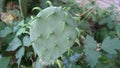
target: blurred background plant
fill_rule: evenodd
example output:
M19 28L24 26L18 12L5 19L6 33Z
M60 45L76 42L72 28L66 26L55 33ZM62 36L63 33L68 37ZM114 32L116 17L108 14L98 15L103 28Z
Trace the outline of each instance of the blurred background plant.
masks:
M120 66L120 24L119 26L120 20L120 16L119 7L120 9L119 1L115 0L117 4L109 4L109 6L105 8L101 8L101 1L99 0L87 0L83 3L82 0L50 0L53 6L56 6L61 7L67 10L73 17L77 22L78 23L78 27L76 30L78 31L78 35L76 40L74 44L68 51L58 58L58 60L54 62L55 63L47 66L49 68L99 68L119 68ZM30 40L29 27L30 27L29 23L31 23L29 21L33 19L39 11L49 7L49 3L45 3L49 0L0 0L0 19L1 17L0 24L0 68L41 68L41 66L39 60L38 55L35 53ZM102 2L107 5L109 3L102 1Z

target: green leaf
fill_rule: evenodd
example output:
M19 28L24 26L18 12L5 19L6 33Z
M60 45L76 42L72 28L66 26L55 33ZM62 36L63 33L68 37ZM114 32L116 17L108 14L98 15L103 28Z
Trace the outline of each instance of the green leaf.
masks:
M31 41L29 36L25 36L23 39L23 44L24 46L28 46L28 48L31 44Z
M72 67L73 68L83 68L81 66L73 64Z
M5 24L4 23L0 21L0 30L4 28L5 26Z
M110 66L109 65L105 65L105 64L100 63L96 65L95 68L110 68Z
M12 31L12 28L8 27L5 27L4 29L0 31L0 37L5 37L9 34L12 33L13 29Z
M87 56L86 59L86 61L90 64L91 68L95 68L94 67L98 61L99 57L100 57L100 53L94 50L85 49L87 50L85 52Z
M113 22L115 21L111 18L111 16L104 18L100 20L99 24L103 25L104 24L108 24L106 25L110 28L108 29L113 29L116 23L117 22Z
M117 38L115 38L111 39L110 37L106 37L103 42L101 48L102 46L102 49L110 54L116 54L116 53L115 49L120 49L120 40Z
M34 61L34 67L32 68L42 68L41 64L38 58L35 63Z
M87 35L86 40L85 39L86 43L85 48L93 50L94 49L95 51L97 44L97 43L91 36Z
M95 39L96 39L100 42L102 42L108 34L108 32L107 28L103 27L104 28L97 29L97 30L95 34Z
M14 35L8 35L2 39L2 42L8 45L14 38Z
M0 68L8 68L8 65L10 61L10 57L3 57L1 58L0 59Z
M21 62L21 60L24 54L25 50L25 48L23 47L21 48L17 51L16 56L15 54L17 61L18 65L18 67Z
M118 32L116 33L120 33L120 25L117 25L115 28L115 30Z
M91 68L93 68L96 64L97 63L100 56L100 53L96 51L97 42L90 36L89 35L87 36L85 41L86 41L85 49L85 53L87 57L86 56L86 61L89 63Z
M90 26L89 22L85 21L81 23L80 22L80 27L84 29L89 29L90 27Z
M1 54L0 56L0 60L2 58Z
M16 36L20 36L22 33L26 33L26 28L21 28L17 31Z
M16 36L18 36L22 34L23 33L25 33L26 29L24 28L20 28L16 34Z
M13 51L17 49L18 47L22 45L22 43L18 37L15 37L11 42L8 47L7 50L8 51Z

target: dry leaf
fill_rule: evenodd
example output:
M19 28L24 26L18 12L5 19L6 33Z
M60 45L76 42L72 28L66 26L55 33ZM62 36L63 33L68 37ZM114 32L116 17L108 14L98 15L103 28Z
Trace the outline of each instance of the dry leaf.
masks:
M18 9L19 11L19 6L14 2L8 2L6 8L8 9L6 10Z
M2 12L0 13L1 17L1 20L7 24L11 24L14 19L14 16L12 14L4 12Z

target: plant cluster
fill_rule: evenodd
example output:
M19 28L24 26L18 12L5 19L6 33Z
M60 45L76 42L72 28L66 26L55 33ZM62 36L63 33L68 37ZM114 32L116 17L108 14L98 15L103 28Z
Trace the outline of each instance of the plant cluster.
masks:
M104 9L100 8L99 7L94 0L85 5L80 7L74 0L38 0L10 0L9 2L4 0L1 0L0 7L0 13L1 17L0 26L0 68L119 68L120 66L120 27L119 23L117 19L119 15L119 12L116 12L114 6L109 7Z

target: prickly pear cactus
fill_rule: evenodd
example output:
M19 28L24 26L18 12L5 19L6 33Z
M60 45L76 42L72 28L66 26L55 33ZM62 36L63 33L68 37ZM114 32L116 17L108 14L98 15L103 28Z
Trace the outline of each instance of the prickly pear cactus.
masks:
M76 26L76 22L74 20L71 16L70 14L69 14L63 9L59 7L49 7L43 10L39 13L38 14L34 20L32 21L30 31L30 37L32 42L33 40L33 45L32 45L34 49L34 50L38 55L43 62L48 63L52 63L59 57L64 53L73 45L77 35L77 31L75 30Z

